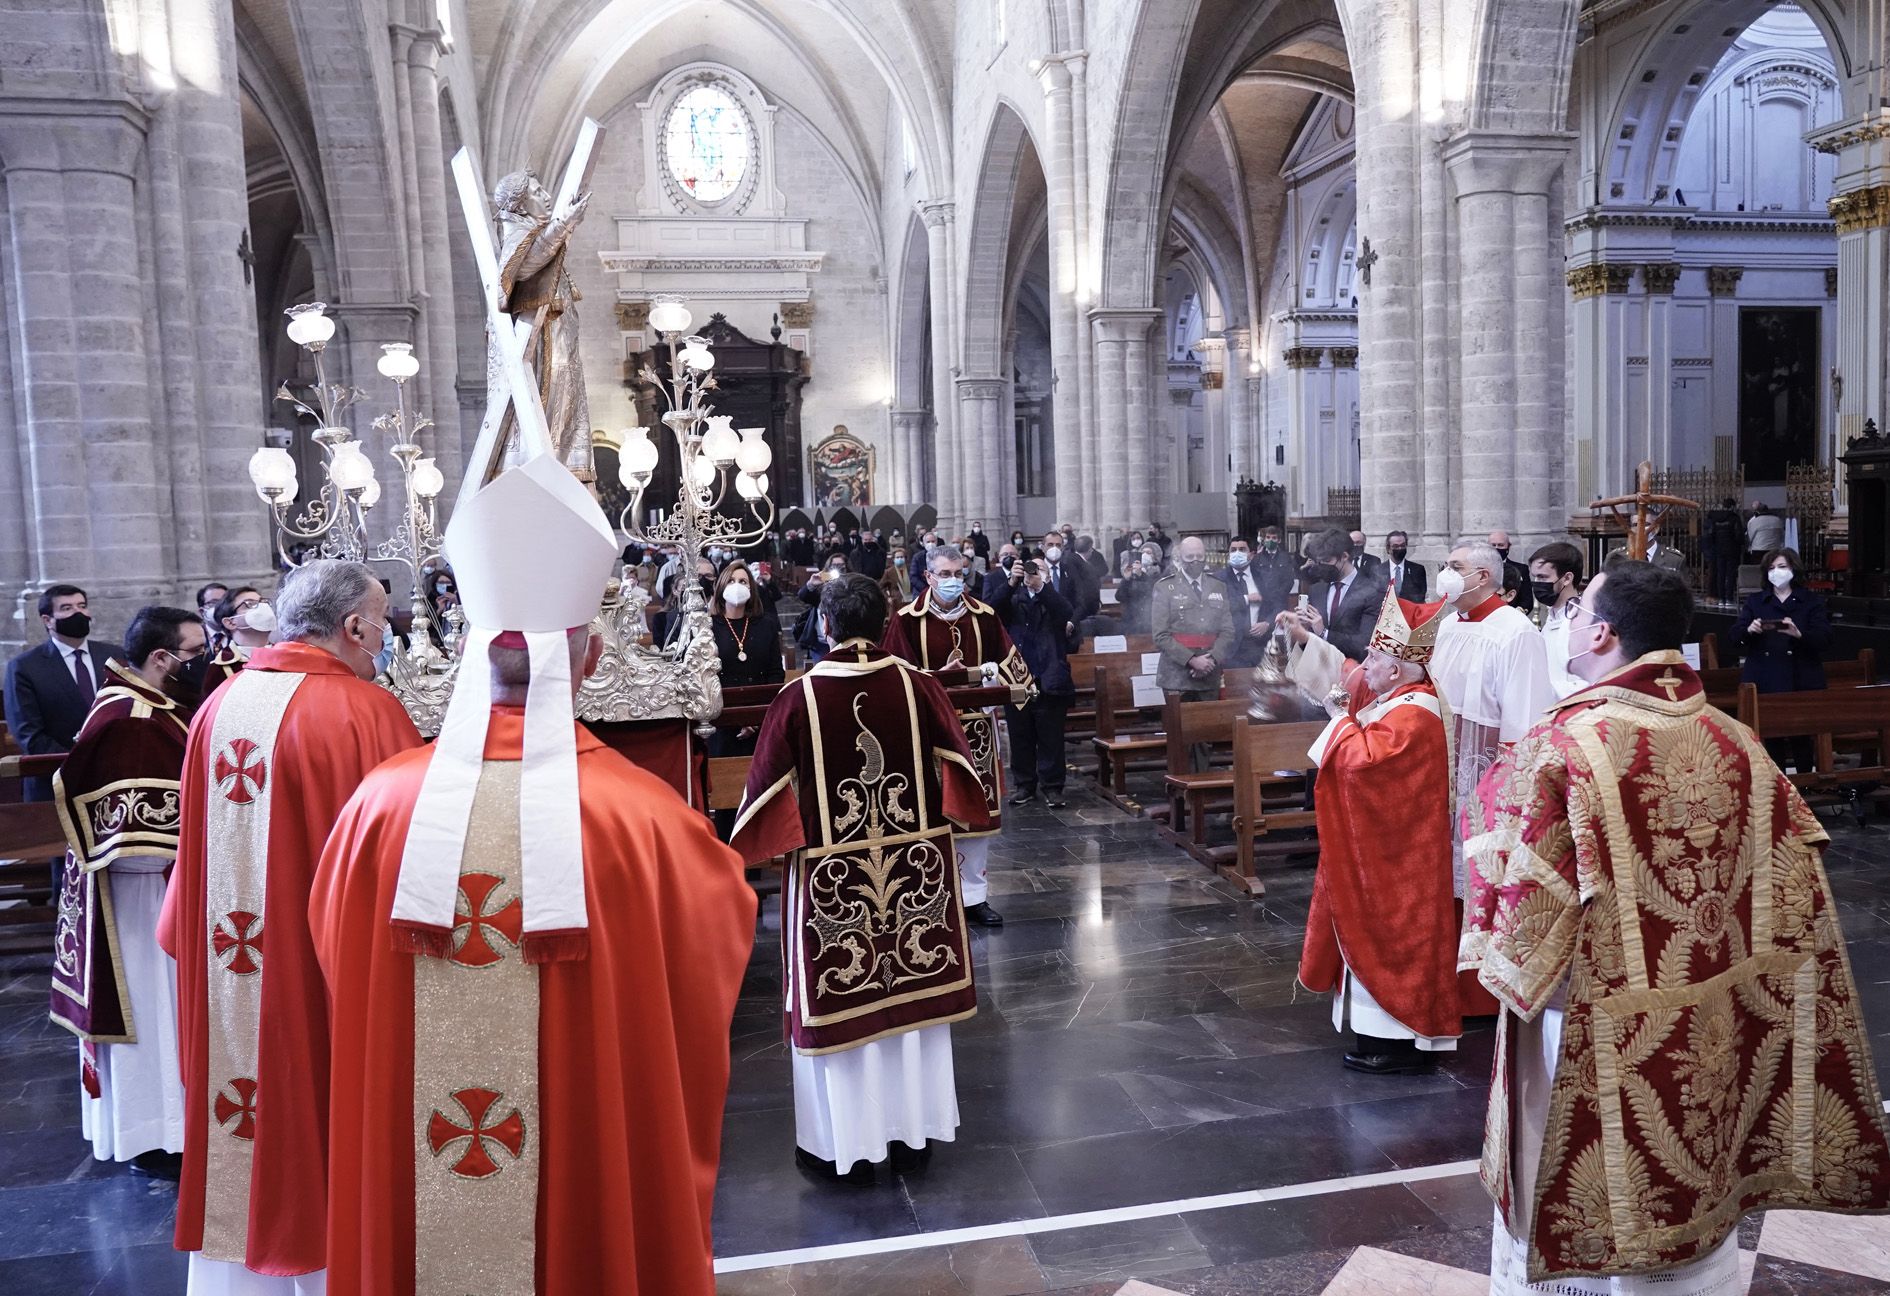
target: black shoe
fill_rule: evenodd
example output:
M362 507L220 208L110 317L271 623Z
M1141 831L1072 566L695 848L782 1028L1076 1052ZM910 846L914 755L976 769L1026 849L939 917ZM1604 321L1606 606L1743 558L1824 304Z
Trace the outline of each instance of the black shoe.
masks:
M824 1183L839 1183L857 1186L871 1186L875 1179L871 1163L858 1163L846 1174L839 1173L835 1162L819 1158L797 1146L795 1150L795 1162L798 1169L811 1178Z
M1021 806L1032 802L1038 798L1034 789L1021 789L1009 799L1009 804L1013 806Z
M1064 799L1063 792L1059 791L1045 791L1043 798L1043 802L1046 807L1054 809L1067 807L1068 802Z
M1346 1053L1343 1058L1343 1065L1348 1069L1367 1074L1380 1075L1427 1075L1436 1073L1436 1065L1419 1054L1364 1054Z
M182 1154L153 1150L137 1155L128 1164L129 1172L134 1175L175 1183L181 1179Z
M929 1139L923 1148L915 1149L902 1141L894 1141L890 1146L890 1160L892 1169L900 1174L921 1172L928 1166L932 1153Z
M968 922L976 925L993 928L1003 927L1003 920L1000 914L993 910L988 902L981 902L964 908L964 913Z

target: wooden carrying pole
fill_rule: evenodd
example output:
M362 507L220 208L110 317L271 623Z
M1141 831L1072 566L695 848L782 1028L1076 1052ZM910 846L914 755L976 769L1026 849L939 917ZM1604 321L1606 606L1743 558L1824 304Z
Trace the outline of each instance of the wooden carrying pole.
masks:
M1649 541L1655 534L1668 512L1675 508L1700 509L1698 502L1678 497L1654 494L1651 487L1653 470L1650 461L1643 460L1637 468L1637 489L1634 494L1595 500L1591 505L1592 511L1607 507L1616 518L1626 522L1628 557L1637 560L1645 560ZM1627 520L1622 512L1623 507L1632 507L1633 519Z

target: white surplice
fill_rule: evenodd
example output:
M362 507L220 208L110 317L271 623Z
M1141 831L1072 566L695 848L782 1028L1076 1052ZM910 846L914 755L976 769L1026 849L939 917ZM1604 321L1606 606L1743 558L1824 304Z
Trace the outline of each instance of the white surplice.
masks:
M811 1155L834 1163L842 1175L857 1163L883 1161L894 1141L922 1150L928 1140L953 1141L958 1121L950 1023L921 1027L837 1052L814 1055L792 1052L797 1145Z
M1552 609L1547 615L1540 632L1543 640L1548 666L1550 683L1558 699L1565 698L1586 686L1586 682L1569 672L1567 666L1569 655L1569 617Z
M320 1270L307 1274L288 1277L259 1274L236 1262L206 1259L201 1252L190 1252L186 1296L326 1296L326 1270Z
M95 1099L80 1088L82 1130L97 1159L122 1162L151 1151L178 1153L183 1150L185 1105L179 1062L175 963L160 949L155 934L165 895L168 856L121 856L108 867L119 961L136 1042L97 1045L97 1073L101 1096Z

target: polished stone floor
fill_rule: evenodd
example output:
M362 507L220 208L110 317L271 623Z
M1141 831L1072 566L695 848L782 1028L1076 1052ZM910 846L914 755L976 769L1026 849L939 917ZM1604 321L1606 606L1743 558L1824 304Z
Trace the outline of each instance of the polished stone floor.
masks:
M779 1035L778 919L769 901L734 1028L734 1066L715 1219L722 1293L1002 1295L1030 1292L1215 1295L1485 1292L1490 1206L1464 1164L1478 1152L1491 1036L1474 1033L1434 1077L1376 1079L1342 1071L1326 1004L1294 993L1293 975L1312 874L1305 867L1272 870L1264 902L1243 900L1157 836L1154 827L1084 793L1066 809L1010 811L992 857L994 902L1008 920L1001 931L974 933L981 1012L954 1030L962 1128L924 1170L856 1188L812 1183L794 1168L789 1060ZM182 1291L182 1263L168 1248L173 1192L91 1161L79 1136L72 1041L45 1021L45 969L18 960L0 966L0 1292L8 1296L145 1296ZM1755 1294L1890 1291L1890 1229L1878 1222L1777 1216L1743 1226ZM1890 1059L1890 827L1834 821L1830 867L1881 1067Z

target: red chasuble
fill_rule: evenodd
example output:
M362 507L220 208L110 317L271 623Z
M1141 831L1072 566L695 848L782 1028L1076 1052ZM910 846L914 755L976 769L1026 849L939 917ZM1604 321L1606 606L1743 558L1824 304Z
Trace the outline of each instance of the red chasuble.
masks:
M187 721L179 705L114 660L72 749L54 776L55 803L69 847L63 872L52 976L51 1019L90 1043L135 1043L138 1024L129 1019L130 999L124 986L108 865L123 856L176 856L180 815L179 777L184 760ZM85 1075L88 1090L97 1096L89 1055Z
M1483 1179L1513 1224L1512 1065L1519 1025L1564 996L1566 1004L1530 1218L1529 1279L1675 1269L1714 1250L1748 1211L1777 1208L1880 1212L1890 1207L1890 1146L1873 1061L1820 853L1827 834L1748 729L1707 704L1699 678L1675 651L1651 654L1556 704L1486 775L1463 819L1471 888L1461 959L1505 1005L1486 1127Z
M1429 683L1415 683L1336 721L1323 738L1319 754L1316 812L1320 853L1299 972L1300 982L1316 992L1336 990L1347 966L1386 1012L1418 1035L1436 1038L1460 1035L1455 950L1458 929L1452 891L1450 767L1445 728L1436 694Z
M158 933L159 943L178 963L179 1033L186 1101L184 1162L178 1200L174 1245L271 1275L296 1275L322 1268L328 1087L327 1002L308 931L307 904L316 864L334 819L367 772L386 758L420 744L420 737L393 694L357 678L338 657L305 643L257 648L245 669L212 696L192 721L183 777L183 818L178 855Z
M580 726L576 735L589 951L584 957L532 965L523 961L516 804L524 709L495 707L461 875L458 921L445 959L395 952L390 921L404 846L432 748L404 754L375 771L345 809L323 856L308 915L334 1007L327 1284L331 1296L407 1296L415 1292L534 1291L541 1296L712 1296L710 1218L729 1068L728 1028L753 939L756 902L735 856L663 780L634 766Z
M880 645L883 650L925 670L936 671L953 665L976 669L987 662L998 664L998 682L1011 686L1015 704L1023 706L1034 692L1033 678L994 608L966 594L960 599L967 610L954 619L946 619L933 605L933 592L929 589L890 616ZM972 836L999 831L1004 790L1002 762L994 716L978 708L957 713L986 804L988 827L959 835Z
M793 851L793 863L781 893L788 1036L796 1049L809 1055L844 1050L899 1032L972 1016L976 998L952 840L954 826L983 829L988 813L961 730L940 684L859 638L836 646L827 658L785 688L767 710L731 844L752 864Z

